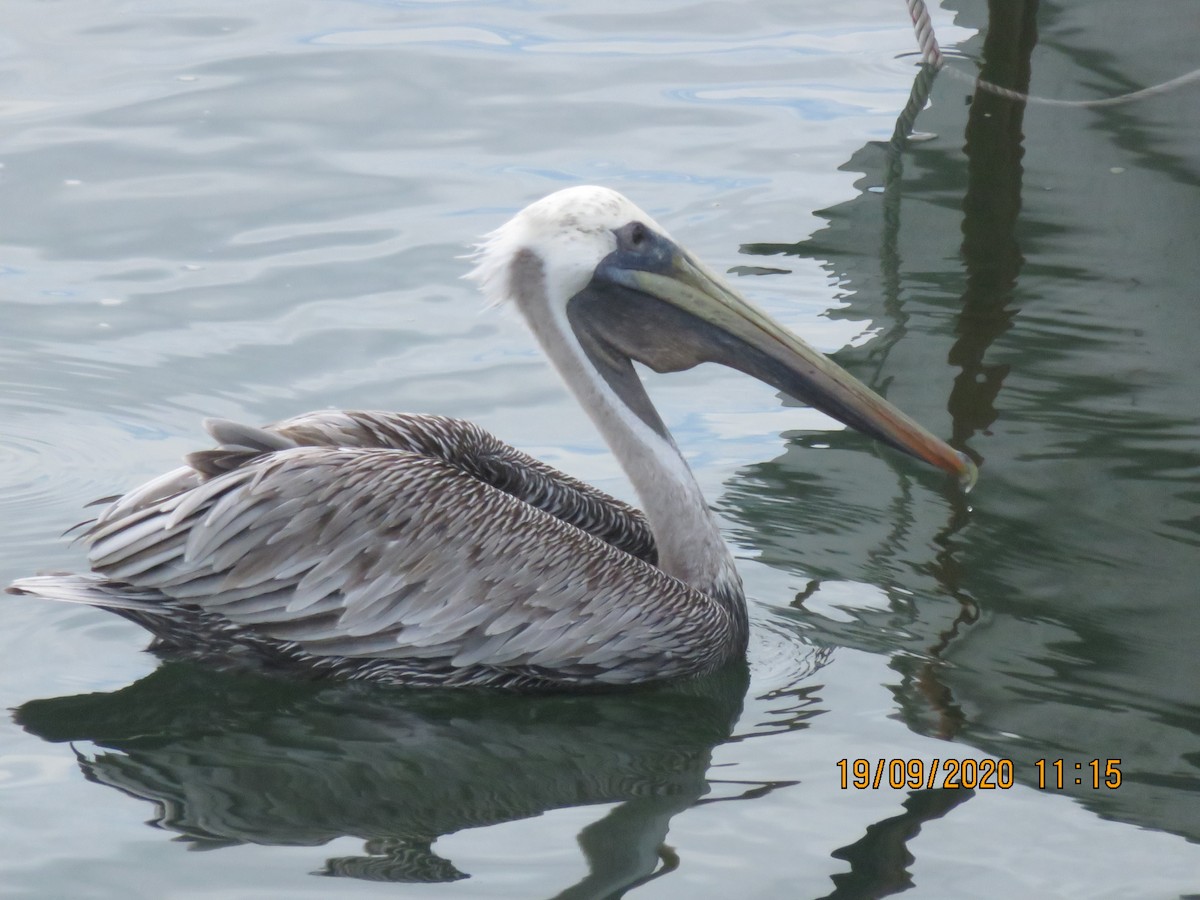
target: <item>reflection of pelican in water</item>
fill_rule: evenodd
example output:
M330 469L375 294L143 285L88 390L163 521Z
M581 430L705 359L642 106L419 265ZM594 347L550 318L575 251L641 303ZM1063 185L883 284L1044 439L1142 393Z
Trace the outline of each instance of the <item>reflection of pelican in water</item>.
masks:
M760 796L781 783L709 781L712 748L728 739L742 708L747 682L746 666L735 665L713 676L635 692L562 694L533 698L479 691L382 692L351 684L303 683L232 676L188 663L173 663L120 691L29 701L14 716L27 731L54 742L71 741L87 778L156 804L153 822L198 849L240 845L319 846L348 836L365 842L360 854L341 844L335 857L323 852L325 874L389 881L450 881L465 877L472 864L469 851L435 845L442 836L532 817L555 809L593 807L575 820L591 820L578 834L547 831L550 846L579 844L589 871L564 897L612 897L672 866L671 852L663 844L673 816L700 803ZM455 853L454 863L438 851Z
M901 450L970 480L972 464L750 304L683 250L630 201L604 188L582 187L561 191L528 207L486 239L473 276L493 301L515 303L551 360L615 452L643 503L645 515L507 446L468 423L438 417L355 412L314 412L262 430L220 421L209 426L221 448L190 455L187 466L154 480L110 505L87 533L94 575L23 578L9 590L110 608L148 628L163 645L197 656L306 667L318 673L413 684L494 685L525 688L617 684L707 673L745 652L748 618L740 578L697 484L644 390L631 362L669 373L712 360L748 373Z

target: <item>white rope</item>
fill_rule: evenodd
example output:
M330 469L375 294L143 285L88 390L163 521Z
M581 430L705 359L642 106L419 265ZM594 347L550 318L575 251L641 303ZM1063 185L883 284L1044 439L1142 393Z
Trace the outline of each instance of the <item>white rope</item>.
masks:
M1068 100L1038 97L1003 87L982 79L974 78L949 66L938 44L924 0L906 0L921 54L922 62L936 70L944 70L956 77L970 81L978 88L1006 98L1024 102L1056 107L1091 108L1114 106L1132 102L1168 92L1189 83L1200 80L1200 68L1165 82L1119 96L1087 100Z
M906 0L916 36L921 52L923 62L937 69L941 69L946 64L937 41L929 14L924 0Z

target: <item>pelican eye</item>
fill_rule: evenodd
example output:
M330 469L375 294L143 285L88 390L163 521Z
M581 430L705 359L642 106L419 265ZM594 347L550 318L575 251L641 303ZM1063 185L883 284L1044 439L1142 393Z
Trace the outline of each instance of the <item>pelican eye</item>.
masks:
M643 223L636 221L627 224L615 231L621 248L625 250L643 250L651 241L651 232Z

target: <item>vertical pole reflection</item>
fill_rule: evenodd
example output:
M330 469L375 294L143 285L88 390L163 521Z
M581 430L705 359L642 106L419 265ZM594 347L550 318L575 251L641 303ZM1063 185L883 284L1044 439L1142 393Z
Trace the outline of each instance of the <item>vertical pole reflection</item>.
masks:
M991 344L1007 331L1015 311L1010 306L1023 261L1015 230L1021 206L1024 103L979 90L973 97L965 133L964 152L968 162L966 191L964 196L961 251L966 272L966 283L949 364L959 366L947 405L952 418L952 444L962 448L976 432L985 432L997 416L995 403L1009 366L984 362ZM980 78L1024 93L1028 92L1032 52L1037 40L1036 17L1039 0L989 0L989 15ZM954 537L970 514L965 496L952 497L952 518L936 539L941 548L931 568L933 576L961 605L959 614L928 653L938 660L962 628L977 620L979 609L962 586L962 574L955 554ZM911 685L937 717L930 730L942 737L952 737L964 723L964 716L941 678L937 662L926 662L911 676Z
M985 431L997 417L995 402L1009 367L983 361L988 349L1008 328L1014 313L1009 307L1023 261L1015 230L1021 205L1024 103L979 90L973 98L966 128L964 151L968 161L968 182L963 204L963 240L961 251L966 271L966 287L956 331L958 336L949 354L949 364L960 367L947 405L953 421L953 444L960 446L977 432ZM1038 0L989 0L989 24L984 42L981 78L1025 93L1029 88L1031 54L1037 40L1036 19Z

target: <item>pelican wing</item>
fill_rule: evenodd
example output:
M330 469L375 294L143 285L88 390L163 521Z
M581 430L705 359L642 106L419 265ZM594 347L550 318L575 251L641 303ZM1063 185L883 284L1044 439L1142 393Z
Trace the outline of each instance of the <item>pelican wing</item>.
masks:
M597 537L630 554L653 564L657 559L653 536L643 514L637 509L506 444L472 422L440 416L370 411L323 411L298 416L279 423L273 430L301 445L390 448L409 451L444 460L468 474Z
M100 519L89 534L91 564L103 576L212 614L317 658L377 659L474 672L500 670L530 675L553 671L555 680L620 683L687 674L705 669L709 647L722 645L718 636L731 627L728 613L714 600L610 544L438 458L393 448L300 446L268 452L242 451L240 464L203 480L192 489ZM229 450L224 458L230 464L239 451Z
M248 454L268 453L299 446L394 449L443 460L465 473L651 564L658 562L654 539L644 515L637 509L514 448L469 421L431 415L370 411L327 410L300 415L261 429L225 420L208 420L205 424L220 448L191 454L188 464L151 481L119 499L103 515L101 521L114 521L200 485L204 479L241 466Z

